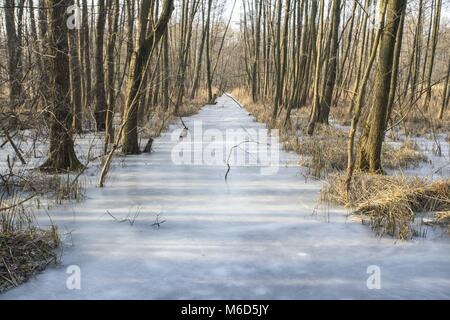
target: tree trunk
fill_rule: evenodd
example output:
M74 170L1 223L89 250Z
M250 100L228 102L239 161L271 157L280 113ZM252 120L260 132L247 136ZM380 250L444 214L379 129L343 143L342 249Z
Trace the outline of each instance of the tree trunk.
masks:
M68 17L67 13L67 9L71 4L73 0L48 0L50 28L50 40L52 60L51 68L52 80L52 94L51 109L49 113L50 121L50 136L49 159L40 167L44 170L55 171L55 172L76 170L81 168L81 164L77 158L74 150L74 146L71 129L72 121L72 113L70 97L70 78L68 34L68 30L66 22Z
M98 17L96 29L96 47L95 62L96 64L95 69L96 73L95 96L95 112L96 128L98 132L104 132L106 128L106 115L107 105L105 87L105 76L103 56L104 46L104 39L106 19L106 9L104 0L98 0Z
M169 79L170 72L169 61L169 32L166 30L163 40L163 71L162 84L162 105L164 110L168 112L169 106L169 84L170 86Z
M432 93L432 87L431 85L434 65L435 63L436 51L439 33L440 19L441 14L442 0L436 0L436 6L435 11L433 31L432 35L431 46L430 60L426 83L427 87L426 88L426 94L423 107L427 111L429 107L430 102Z
M112 16L109 21L109 25L110 31L108 45L108 62L107 60L108 68L108 100L106 116L105 145L105 150L106 152L108 144L115 142L114 141L114 130L113 123L116 92L115 87L115 60L114 58L115 54L116 42L119 25L120 9L120 5L119 0L115 0L113 4L113 11Z
M313 101L313 105L307 131L308 135L312 135L314 132L316 123L318 119L320 112L320 98L319 94L320 90L319 85L320 87L321 64L322 48L322 44L324 24L324 0L320 0L320 6L319 29L317 37L317 48L315 56L315 69L314 86Z
M365 124L363 132L359 142L357 155L356 166L359 170L374 173L382 173L381 158L381 153L382 145L384 140L386 124L386 117L388 110L388 102L393 70L395 69L394 64L394 54L398 29L403 11L405 7L404 0L400 1L389 1L387 7L387 16L386 25L382 36L381 45L378 55L379 64L375 80L374 93L374 97L371 110ZM386 0L382 0L379 5L383 6Z
M81 30L83 42L82 43L83 60L83 64L84 70L83 74L84 86L84 98L83 96L84 103L84 107L89 110L91 109L92 99L92 82L91 65L90 34L88 13L88 9L87 0L82 0L82 28Z
M449 87L450 69L450 58L449 58L447 70L446 79L444 85L444 89L443 94L442 101L438 117L438 119L442 120L444 115L444 112L447 107L449 103L450 93Z
M174 114L177 115L181 104L183 100L185 89L186 71L189 53L191 46L192 33L193 23L199 4L198 0L194 0L191 5L191 9L189 14L189 3L186 3L186 7L184 16L186 20L183 34L180 35L183 39L182 44L180 47L181 53L180 51L179 71L177 77L177 81L176 88L178 92L177 93L174 110Z
M275 82L276 88L275 95L274 104L271 121L271 125L273 126L276 124L276 120L278 115L278 111L282 102L282 54L281 43L282 7L282 0L278 0L276 3L277 9L276 8L277 14L277 23L275 39L274 58L275 62L276 74L276 84Z
M212 0L208 0L207 19L206 26L207 30L206 49L206 60L207 78L207 82L208 98L209 102L213 102L212 81L211 60L211 29L210 25L211 20Z
M38 22L39 30L40 51L42 54L41 60L42 62L42 71L39 78L41 80L39 85L41 98L43 102L50 100L50 77L48 69L46 66L50 65L50 61L48 53L48 30L47 11L47 7L46 0L39 0L39 12L38 10L39 24Z
M325 89L324 96L322 101L318 118L318 122L328 124L329 120L330 107L331 107L337 72L337 68L339 44L339 32L341 9L341 0L333 0L332 21L330 35L331 38L330 55L328 63L328 68L325 81Z
M82 81L80 61L79 42L79 34L77 28L69 29L69 37L70 59L70 67L71 89L71 96L73 108L73 128L77 133L81 133L82 129L82 96L81 81ZM75 2L72 0L72 6Z
M150 8L146 9L147 0L143 0L142 7L144 11L141 15L141 25L140 36L141 40L135 57L132 62L130 76L128 82L127 96L124 114L122 138L122 152L126 154L139 154L140 152L138 140L137 123L138 107L143 79L148 69L151 55L165 32L174 8L173 4L174 0L164 0L163 5L162 12L156 25L148 37L146 37L148 13Z
M19 42L20 40L16 28L15 10L16 6L14 0L5 0L5 5L4 9L5 15L5 21L7 41L8 57L8 62L9 92L9 97L10 109L13 111L17 109L23 102L23 98L22 73L22 64L21 51Z
M397 91L398 82L399 74L399 66L400 62L401 50L403 42L403 33L406 12L406 1L404 1L403 4L405 7L401 9L402 14L400 20L399 26L397 31L395 49L394 53L393 68L390 88L388 102L386 117L385 121L386 125L390 120L395 98Z
M380 15L380 21L378 30L375 37L374 45L365 70L362 80L360 88L357 88L359 91L357 95L354 113L352 118L351 125L349 132L348 144L347 149L347 175L346 182L347 196L349 192L355 165L354 156L354 146L357 128L359 123L362 111L364 104L364 100L365 94L369 79L372 68L376 58L382 34L384 29L387 5L385 2L381 10Z
M199 85L203 59L203 54L206 40L207 32L207 27L205 24L205 9L203 5L202 8L202 33L199 50L198 49L197 61L195 65L194 78L190 96L191 99L194 99L197 93Z

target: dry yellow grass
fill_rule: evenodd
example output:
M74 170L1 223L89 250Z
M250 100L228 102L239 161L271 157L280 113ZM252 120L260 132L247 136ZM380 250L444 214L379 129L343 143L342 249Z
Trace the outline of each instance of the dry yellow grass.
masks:
M299 110L293 110L291 117L291 127L285 128L283 122L286 114L282 112L278 119L276 124L272 124L272 128L280 129L280 138L285 150L295 152L303 156L299 165L307 167L311 176L318 178L324 177L329 173L344 169L346 162L346 142L347 136L345 132L331 126L318 125L315 134L311 137L307 135L305 131L308 123L308 115L304 109ZM254 103L245 91L241 89L236 89L231 93L256 119L259 122L270 124L272 113L272 108L268 102L264 102Z
M304 109L294 110L291 115L291 128L283 128L284 113L279 116L276 124L272 124L272 128L280 129L280 138L286 151L293 151L303 156L299 164L309 169L310 175L316 178L323 178L330 174L346 169L347 158L348 131L333 126L317 125L314 136L307 136L306 131L309 113ZM383 166L389 169L404 169L412 167L416 167L427 161L427 158L416 144L406 139L399 148L385 144L383 149L382 160ZM262 102L254 103L245 90L241 89L235 89L232 94L256 119L259 122L271 124L272 108L269 102ZM343 106L332 108L333 117L337 117L339 122L345 122L348 118L348 110Z
M326 185L322 191L322 199L340 204L352 209L352 215L357 216L364 220L368 219L373 230L380 236L387 234L399 239L410 239L415 234L412 222L418 213L450 211L450 180L432 182L414 177L355 174L348 194L347 194L344 174L336 174L329 177Z
M450 211L442 211L444 212L440 212L436 213L435 217L435 221L439 224L441 224L450 225Z
M237 88L232 91L231 94L245 109L255 117L257 122L265 123L269 125L271 121L272 111L272 107L268 101L261 101L257 103L253 102L251 97L248 95L247 91L241 88ZM280 127L281 123L278 123L275 127Z
M344 132L330 126L319 125L316 130L315 135L311 137L307 135L302 135L295 150L298 153L303 156L300 164L305 167L309 168L309 174L318 178L325 177L330 173L343 170L345 169L347 161L347 154L346 150L347 146L347 138Z
M447 228L448 235L450 236L450 211L441 211L443 212L438 212L436 213L431 221L429 221L425 222L429 225L436 226L440 226L446 228Z
M415 136L421 136L431 134L434 127L435 133L447 133L450 126L450 112L446 111L442 120L435 119L438 113L437 109L434 113L430 111L430 115L417 114L417 113L407 116L402 124L402 128L404 132L408 135ZM431 123L430 119L434 120Z
M383 147L383 155L382 159L383 163L383 166L389 169L404 169L416 167L423 163L427 162L428 158L426 156L422 151L417 144L409 140L405 140L399 148L395 148L385 143Z
M307 126L307 112L300 110L292 113L292 126L287 130L282 127L282 115L276 124L272 124L274 128L281 128L281 139L287 150L296 152L302 156L301 165L307 167L311 175L319 178L328 176L328 182L322 191L322 199L340 204L352 209L354 215L364 220L368 220L374 231L380 236L387 234L400 239L406 239L416 235L412 224L418 212L450 211L450 181L432 182L416 178L410 178L403 176L389 176L356 174L350 187L350 191L347 196L346 177L342 172L346 168L347 158L347 132L332 126L319 125L313 137L309 137L304 133ZM382 156L383 166L390 169L401 169L418 166L427 161L427 158L416 144L407 140L399 147L393 147L386 144ZM269 103L261 103L255 104L244 90L236 90L231 93L259 122L270 123L272 109ZM341 112L333 111L338 114L340 120L347 120L346 114L341 107Z

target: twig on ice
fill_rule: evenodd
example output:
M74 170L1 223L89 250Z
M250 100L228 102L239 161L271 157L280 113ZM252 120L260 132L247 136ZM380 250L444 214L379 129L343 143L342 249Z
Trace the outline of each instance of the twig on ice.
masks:
M165 219L160 221L159 219L161 215L162 214L157 214L156 217L156 219L155 223L152 224L153 227L157 227L159 229L163 223L167 222L166 221Z

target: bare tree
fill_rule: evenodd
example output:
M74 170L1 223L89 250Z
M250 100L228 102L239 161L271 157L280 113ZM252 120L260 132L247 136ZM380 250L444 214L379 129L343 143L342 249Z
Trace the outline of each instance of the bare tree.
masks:
M96 31L96 43L95 66L96 73L95 94L95 113L96 127L97 131L101 132L105 131L106 127L106 115L107 105L105 87L105 82L104 61L103 56L106 19L106 9L104 0L98 0L98 17Z
M150 10L149 2L143 0L141 4L141 12L139 38L139 46L132 63L130 76L128 81L127 98L124 113L124 118L123 123L124 129L122 133L122 152L126 154L139 154L140 152L138 141L137 122L139 99L142 88L142 82L147 72L150 57L154 49L163 36L165 32L174 8L173 4L173 0L164 0L161 14L158 21L148 37L147 34L147 21Z
M51 70L52 78L52 96L51 107L49 111L50 125L50 143L48 160L42 165L41 169L52 171L70 171L80 169L81 165L75 153L74 144L72 137L72 111L70 97L70 69L69 52L67 18L68 18L67 9L72 3L72 0L48 0L50 29L49 33L50 47L52 58Z

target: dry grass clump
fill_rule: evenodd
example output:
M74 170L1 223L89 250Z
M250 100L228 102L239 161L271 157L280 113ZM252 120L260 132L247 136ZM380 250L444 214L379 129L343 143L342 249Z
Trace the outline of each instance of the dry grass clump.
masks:
M16 286L26 281L36 273L43 270L51 263L56 261L54 250L59 244L58 232L54 226L48 230L40 230L36 228L34 211L36 199L39 207L42 196L57 203L69 200L80 200L84 194L84 187L79 180L70 175L48 175L32 170L13 171L11 165L9 172L2 175L0 186L0 292Z
M434 222L437 224L450 226L450 211L444 211L442 212L437 212L434 218Z
M84 183L79 179L73 180L68 177L67 179L59 177L58 181L58 185L56 189L53 193L53 198L57 204L61 204L67 201L72 201L79 202L83 200L85 196L85 191L86 189Z
M291 113L291 125L289 129L283 127L285 118L282 113L278 118L277 123L271 125L272 115L272 105L268 102L263 102L253 103L252 99L244 89L235 89L232 94L256 119L259 122L270 124L272 128L276 128L280 129L280 138L284 145L285 150L290 151L294 151L302 156L300 164L308 169L311 176L318 178L326 177L328 174L344 170L347 165L348 131L341 128L333 127L333 125L317 125L315 132L313 136L308 136L306 130L308 123L309 117L308 113L301 109L295 110ZM428 160L416 143L410 141L406 141L398 148L384 144L382 159L383 167L390 169L404 169L418 166ZM331 109L333 119L339 123L348 124L348 106L343 104Z
M25 282L39 272L43 271L48 265L57 262L57 257L54 251L57 247L59 243L58 233L55 227L50 230L46 231L31 229L24 232L4 233L0 233L0 292L3 292Z
M355 212L355 214L370 218L372 227L378 234L382 235L386 233L400 239L407 239L414 235L414 231L411 224L418 213L431 212L450 209L450 180L446 182L436 182L428 184L425 181L423 186L411 187L407 185L400 188L394 185L378 194L377 198L365 202L360 204Z
M266 123L270 123L271 113L271 109L265 102L261 102L255 103L253 102L251 97L244 91L240 89L236 89L231 92L232 96L240 102L242 106L244 106L246 110L254 116L257 122Z
M354 176L348 196L347 195L344 173L329 176L327 185L322 191L322 199L338 203L353 209L352 215L359 217L364 221L368 219L370 225L377 235L382 236L387 234L399 239L407 239L416 235L413 223L418 213L445 211L450 211L450 180L433 182L428 181L414 177L396 176L397 177L387 176L358 174Z
M51 263L56 262L56 256L54 250L60 243L57 230L54 226L48 230L40 230L35 228L33 224L34 220L34 216L31 210L25 207L26 200L16 194L9 197L7 202L3 194L0 198L0 292L16 286L26 281L36 273L43 270Z
M404 121L402 123L402 127L407 135L418 136L422 136L428 134L432 134L433 130L437 133L447 133L450 126L450 113L448 110L444 112L444 116L442 120L437 120L436 115L438 114L438 110L436 108L432 108L427 115L420 113L413 113L405 117ZM432 121L429 120L432 119Z
M352 114L349 113L349 106L350 102L342 102L342 103L330 109L330 118L337 123L343 126L351 126Z
M203 89L198 92L197 96L193 99L186 100L180 107L179 110L178 115L182 117L188 117L194 115L199 112L200 109L208 103L208 95L206 90ZM216 93L213 97L217 97Z
M310 137L305 132L308 122L308 114L302 110L293 110L291 117L291 128L287 129L283 127L285 116L283 113L279 116L276 124L271 126L280 129L280 138L284 145L285 150L295 152L303 156L300 163L303 166L307 167L310 175L317 178L321 178L332 172L342 170L346 167L347 151L347 133L331 126L318 125L314 135ZM272 108L268 103L260 102L255 104L245 91L241 89L236 89L231 93L255 117L258 122L270 124L272 115Z
M60 204L66 201L72 201L79 202L85 198L85 184L80 179L80 177L75 178L70 175L49 175L37 170L26 170L26 171L15 174L4 175L0 182L0 189L4 194L3 199L13 198L20 193L22 199L32 195L41 196L46 196L46 199L55 201L55 203Z
M409 140L405 140L402 145L398 148L393 147L388 144L384 144L383 149L383 153L382 158L383 166L389 169L404 169L417 167L423 163L429 161L427 157L422 151L416 143Z
M315 134L311 137L304 133L297 138L297 135L291 135L291 139L286 139L287 150L294 151L303 156L300 164L308 168L311 175L318 178L326 177L329 173L345 170L347 163L347 157L348 139L347 132L332 126L319 125L316 130ZM382 159L383 168L391 169L404 169L417 167L429 160L416 143L410 141L406 141L398 148L384 144Z
M386 185L390 185L394 183L393 177L381 175L373 175L355 174L353 177L349 192L347 195L346 180L346 174L342 173L336 173L328 176L325 187L321 190L321 199L325 201L339 204L348 207L354 207L363 202L367 201L370 197L378 192Z
M264 123L272 129L283 129L284 131L283 121L285 118L285 110L283 109L277 119L277 123L272 123L273 103L269 101L265 101L261 100L256 103L254 103L252 99L245 90L241 88L237 88L232 91L231 94L250 114L254 116L257 122Z
M295 151L303 156L300 164L308 168L311 175L318 178L326 176L330 173L343 170L345 169L347 161L347 138L344 131L329 126L319 125L317 128L314 136L303 135L298 141Z
M450 211L443 211L441 212L437 212L434 216L434 217L431 221L427 221L426 224L436 226L446 227L447 229L448 234L450 235Z

